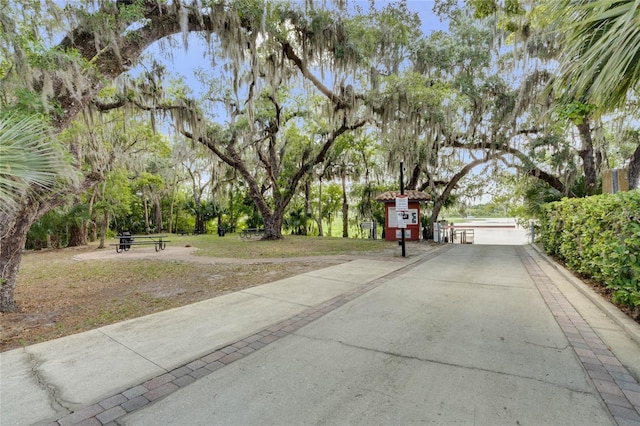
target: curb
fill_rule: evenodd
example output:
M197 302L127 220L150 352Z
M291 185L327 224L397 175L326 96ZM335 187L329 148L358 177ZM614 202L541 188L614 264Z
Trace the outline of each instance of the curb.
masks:
M612 303L604 299L590 288L581 280L571 272L551 258L535 244L529 244L540 257L544 259L548 264L557 270L560 274L593 303L609 318L615 323L633 340L640 346L640 325L634 321L621 311Z

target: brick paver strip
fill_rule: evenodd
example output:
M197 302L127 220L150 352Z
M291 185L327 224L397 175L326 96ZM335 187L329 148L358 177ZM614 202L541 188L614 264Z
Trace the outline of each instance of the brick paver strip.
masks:
M50 424L50 426L69 426L113 424L121 416L147 406L150 402L164 397L214 371L238 360L288 335L304 326L375 288L392 278L401 274L423 262L433 259L454 246L443 245L423 255L417 257L404 266L382 277L376 279L303 311L290 318L271 325L259 332L217 349L209 354L147 381L139 385L107 398L98 403L69 414Z
M106 410L107 410L114 407L119 405L127 401L127 398L125 397L121 394L117 394L100 402L99 403L100 406Z
M147 405L150 401L148 399L141 395L133 398L130 400L120 405L128 412L131 412L136 410L142 407Z
M640 386L629 372L588 324L560 291L557 286L544 272L529 253L522 247L518 247L516 250L527 271L537 287L577 356L580 360L609 411L618 425L633 425L640 426L640 400L634 395L640 396Z
M126 412L121 406L115 406L97 415L96 418L98 420L103 424L109 423L110 422L126 414Z

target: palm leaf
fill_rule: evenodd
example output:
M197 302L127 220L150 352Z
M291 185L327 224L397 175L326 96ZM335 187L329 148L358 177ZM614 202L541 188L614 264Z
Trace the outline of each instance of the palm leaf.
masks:
M566 0L555 11L563 14L565 21L563 31L566 35L565 45L560 60L560 79L561 91L567 94L569 98L580 99L597 105L601 111L609 111L623 105L629 93L638 88L640 80L640 0L586 0L576 1Z
M19 199L29 194L32 188L51 188L56 182L57 177L65 168L63 158L57 144L51 137L47 128L37 116L30 116L22 118L15 115L0 115L0 201L0 210L5 211L14 207Z

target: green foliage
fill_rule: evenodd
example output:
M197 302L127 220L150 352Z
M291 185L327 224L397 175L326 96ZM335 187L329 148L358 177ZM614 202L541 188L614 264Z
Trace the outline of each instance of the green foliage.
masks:
M107 212L115 218L121 217L125 217L131 213L131 207L134 197L133 191L128 179L126 169L118 168L108 173L102 187L101 199L94 205L94 209L98 212Z
M55 209L48 212L32 225L27 234L26 249L34 249L38 250L49 246L49 243L54 248L59 248L63 246L66 239L64 224L65 220L64 215L60 209Z
M559 107L558 112L559 117L569 120L574 124L578 124L582 123L583 119L591 115L596 109L595 105L591 104L586 104L579 101L568 103Z
M599 112L608 112L624 105L626 100L634 99L633 92L637 90L640 79L640 62L638 58L640 51L640 27L637 22L640 17L640 9L636 1L628 0L619 1L603 0L577 1L564 0L552 2L551 16L555 16L561 26L564 37L562 53L559 59L559 77L556 81L556 87L563 93L567 99L584 98L597 105Z
M470 3L474 10L474 18L484 18L493 14L498 11L498 6L496 0L471 0Z
M626 192L621 192L614 195L606 194L580 199L567 199L544 206L540 229L540 237L544 247L547 252L560 258L574 271L602 282L606 287L612 290L614 302L633 307L640 306L640 190Z
M521 5L519 0L505 0L504 7L507 14L517 15L521 15L525 13L525 9Z
M40 116L34 115L7 114L0 110L0 198L2 202L0 206L1 211L13 208L19 199L26 194L33 195L36 188L53 188L60 178L64 178L69 173L62 150L57 140L51 137L50 130Z
M358 219L367 220L374 220L380 224L385 224L385 204L374 200L379 195L387 191L393 190L397 190L397 186L394 184L380 185L370 183L366 184L354 184L351 193L351 197L356 201L355 206L358 213Z
M287 213L284 218L283 224L284 228L290 231L294 235L303 235L306 229L311 218L305 214L304 207L305 206L300 203L296 205L290 205Z

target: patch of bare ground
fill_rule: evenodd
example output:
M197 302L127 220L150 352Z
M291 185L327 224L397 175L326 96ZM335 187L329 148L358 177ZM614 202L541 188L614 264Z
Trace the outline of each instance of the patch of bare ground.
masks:
M200 301L340 263L344 260L318 258L284 263L263 263L253 264L248 261L235 263L216 263L190 262L183 260L151 260L147 258L78 260L78 256L86 253L95 254L95 248L69 249L30 252L24 255L15 294L21 313L1 313L0 338L0 352L77 333L121 321Z

